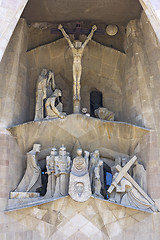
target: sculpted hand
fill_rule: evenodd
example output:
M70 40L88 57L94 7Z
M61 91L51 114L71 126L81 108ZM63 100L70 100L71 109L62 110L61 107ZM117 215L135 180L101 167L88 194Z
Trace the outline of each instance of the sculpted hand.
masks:
M97 26L95 25L93 25L92 28L93 31L96 31L97 30Z
M62 30L63 28L64 27L60 24L58 27L59 30Z

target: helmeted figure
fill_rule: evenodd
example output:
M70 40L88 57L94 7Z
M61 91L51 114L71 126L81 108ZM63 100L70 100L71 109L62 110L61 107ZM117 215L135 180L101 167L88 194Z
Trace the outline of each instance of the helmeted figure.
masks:
M66 153L66 149L62 144L62 146L59 150L59 155L55 157L55 168L56 184L54 196L55 198L65 196L68 194L69 176L71 164L71 158L69 157L67 151Z
M50 156L47 156L46 159L46 167L47 171L46 173L48 174L48 178L47 191L45 197L52 197L54 196L55 188L56 181L55 170L55 158L57 155L57 150L54 146L51 151Z

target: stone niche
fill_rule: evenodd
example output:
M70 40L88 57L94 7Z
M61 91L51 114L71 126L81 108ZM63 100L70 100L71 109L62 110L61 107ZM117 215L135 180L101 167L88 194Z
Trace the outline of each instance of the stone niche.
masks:
M90 94L93 90L97 90L101 92L102 96L103 106L114 112L116 120L122 120L122 73L124 69L125 55L124 53L102 45L91 40L85 49L83 58L82 59L81 93L81 109L85 107L90 113ZM35 102L36 82L39 75L41 71L44 67L53 71L55 75L55 80L57 87L62 90L62 101L64 108L64 112L70 115L73 111L72 106L72 86L73 82L72 69L72 62L73 60L72 53L69 47L64 38L63 38L52 43L41 46L27 52L28 62L28 75L30 90L30 120L33 120L34 116ZM80 39L83 43L86 37L82 36L81 35Z
M68 190L61 196L60 194L54 196L48 195L49 182L52 178L46 182L47 186L47 191L44 196L40 196L36 191L32 191L26 190L27 188L24 183L29 183L34 176L32 176L31 172L26 173L27 169L32 167L29 162L28 157L33 152L32 148L34 144L41 146L41 149L36 158L37 169L35 172L35 177L41 174L48 174L47 165L47 160L54 148L61 149L62 144L64 144L66 148L67 154L66 156L70 158L68 163L69 168L68 176L71 176L70 169L74 176L76 170L71 170L73 160L76 156L76 149L81 148L83 152L88 151L89 156L84 158L87 162L86 174L89 174L91 167L93 154L98 148L100 165L97 169L99 172L101 181L99 189L99 195L97 196L93 194L94 190L92 192L92 197L107 198L106 194L105 179L104 174L106 174L107 169L113 169L116 164L115 160L119 157L125 157L129 160L129 155L133 156L135 149L145 134L149 132L149 130L129 124L118 122L103 121L100 119L93 118L80 114L72 114L63 119L54 119L43 121L38 121L26 123L22 125L16 126L8 129L16 140L16 144L21 154L17 155L16 163L10 165L10 199L9 199L7 211L13 210L19 208L27 207L52 201L60 197L68 196ZM80 186L79 174L76 178L72 177L72 179L76 179L79 188ZM74 199L74 185L69 192ZM91 189L86 199L85 195L81 198L87 200L91 195ZM28 174L23 182L22 178L24 174ZM88 176L86 175L86 179L82 180L86 184ZM65 180L65 184L70 179L69 178ZM20 192L15 189L23 189ZM79 195L77 195L75 199L79 199ZM101 195L100 192L102 193L105 195Z

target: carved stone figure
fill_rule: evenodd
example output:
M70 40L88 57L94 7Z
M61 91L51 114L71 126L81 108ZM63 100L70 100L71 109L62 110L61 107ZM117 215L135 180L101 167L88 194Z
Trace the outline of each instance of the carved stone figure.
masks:
M116 167L118 165L122 166L121 165L121 157L119 156L115 158L115 164L111 167L112 175L113 177L116 172L117 172Z
M45 69L46 68L42 69L41 73L37 81L36 90L36 101L35 116L34 120L36 121L41 120L44 118L44 111L45 99L47 99L52 94L54 89L55 89L54 75L52 71L47 71L49 70Z
M62 96L61 90L59 89L55 89L52 95L46 100L45 107L45 111L46 119L51 118L56 118L58 117L62 119L65 118L65 114L63 112L62 114L63 106L61 102L60 103L59 97Z
M120 203L126 206L130 206L142 209L149 209L149 208L155 211L156 209L154 201L150 198L138 184L128 173L128 172L130 168L135 162L137 158L135 155L132 159L130 159L126 164L126 158L123 159L125 160L123 164L125 166L121 167L120 165L115 166L118 172L114 174L112 183L108 190L108 192L110 196L109 200L115 202ZM113 191L117 191L115 195L111 195Z
M83 44L78 40L77 40L72 43L68 35L63 28L61 24L58 27L59 31L60 30L67 41L69 45L72 50L73 58L73 99L76 100L76 99L80 100L80 82L82 70L82 66L81 61L83 55L84 49L88 43L91 39L94 33L97 29L97 27L95 24L92 28L91 32L88 36L86 40Z
M100 160L99 155L99 151L97 150L95 150L92 154L91 156L89 168L89 174L91 185L93 195L94 194L101 197L103 196L100 194L101 187L101 183L100 168L102 166L103 162L104 161Z
M68 152L66 152L66 148L62 145L62 146L59 150L59 155L57 156L55 156L55 168L56 184L55 189L54 198L65 196L68 194L69 176L71 164L71 160L69 156L68 157Z
M100 172L100 168L103 164L103 161L99 160L97 164L94 169L94 195L102 198L104 197L101 195L101 181Z
M107 109L108 108L100 107L97 109L95 109L95 115L96 117L101 119L104 120L110 121L114 121L115 114Z
M57 156L57 150L56 148L52 148L52 149L50 154L51 155L46 157L46 167L47 171L46 173L48 174L48 178L47 191L45 197L52 197L54 196L55 188L56 181L55 170L55 156Z
M147 175L146 171L143 166L142 164L138 163L138 161L136 161L133 169L133 177L136 182L141 186L144 191L147 191Z
M34 143L33 148L30 152L27 153L27 167L24 175L21 181L15 191L18 192L36 192L36 188L37 189L42 186L41 181L41 169L38 163L37 158L37 153L40 152L40 144L35 144Z
M88 171L88 159L89 155L87 151L85 153L85 157L82 156L82 149L77 149L77 155L73 160L72 168L71 169L69 187L69 194L73 200L80 202L82 202L86 201L90 198L91 194L91 188Z

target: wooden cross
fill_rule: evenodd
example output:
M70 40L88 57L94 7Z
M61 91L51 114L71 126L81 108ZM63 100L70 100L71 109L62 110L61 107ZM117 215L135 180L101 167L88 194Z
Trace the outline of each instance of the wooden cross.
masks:
M149 203L154 206L154 202L144 191L136 182L127 172L130 168L135 162L137 159L137 158L135 155L123 168L119 165L116 166L117 171L119 171L118 175L117 176L107 191L109 193L111 193L123 177L125 177L138 191L139 192L140 192L145 199L148 200Z
M65 32L66 30L67 34L74 34L74 38L75 40L79 40L79 35L83 35L81 34L88 35L90 33L90 29L83 29L81 28L81 24L82 23L78 22L77 21L76 26L74 29L67 29L66 27ZM94 33L97 34L103 35L105 34L105 30L101 29L99 29ZM61 31L56 28L52 28L51 31L52 34L61 33L59 32Z

